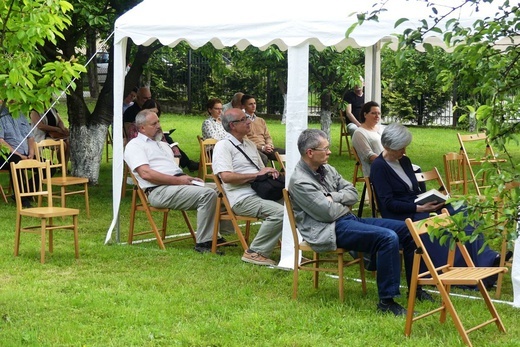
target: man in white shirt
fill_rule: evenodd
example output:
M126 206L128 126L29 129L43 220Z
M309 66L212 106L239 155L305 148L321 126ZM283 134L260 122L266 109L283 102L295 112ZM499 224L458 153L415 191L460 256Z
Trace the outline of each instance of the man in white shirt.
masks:
M222 116L222 125L229 134L228 139L221 140L215 145L213 153L212 164L214 174L219 175L224 184L224 189L235 214L260 218L263 222L255 238L242 256L243 261L258 265L275 265L274 261L269 258L281 235L284 210L283 205L275 201L260 198L249 184L255 180L258 175L269 174L276 178L279 174L276 169L264 166L260 158L255 144L246 138L251 128L251 121L242 110L233 107ZM256 165L250 162L245 155L249 157Z
M198 182L203 183L202 179L184 174L181 168L175 163L173 153L166 142L160 141L163 136L158 116L152 110L142 110L136 115L135 122L139 134L125 146L124 159L136 177L140 186L147 195L151 205L160 208L168 208L178 210L197 210L197 229L195 250L201 253L210 252L211 248L214 225L214 215L216 206L217 194L212 188L200 186Z

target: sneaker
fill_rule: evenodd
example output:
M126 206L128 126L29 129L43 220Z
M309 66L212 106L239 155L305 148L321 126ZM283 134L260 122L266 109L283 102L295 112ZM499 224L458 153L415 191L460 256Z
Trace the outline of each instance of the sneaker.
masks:
M243 255L241 259L245 262L251 263L256 265L269 266L274 266L276 263L272 260L263 256L262 255L251 250L246 250Z
M416 300L423 302L427 301L431 302L435 302L434 298L427 292L422 289L419 289L418 287L416 294ZM409 292L408 295L409 297Z
M396 316L403 316L407 314L407 310L399 304L397 303L392 299L388 299L386 300L382 300L377 304L377 308L379 312L386 313L392 313Z

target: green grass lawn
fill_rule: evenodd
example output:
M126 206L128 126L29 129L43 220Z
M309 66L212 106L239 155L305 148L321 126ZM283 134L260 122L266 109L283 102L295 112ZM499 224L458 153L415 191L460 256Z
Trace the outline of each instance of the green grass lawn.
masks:
M80 215L80 260L74 260L72 235L67 232L55 232L55 253L46 255L46 265L39 262L39 236L23 233L19 257L13 258L15 205L11 201L8 205L0 201L0 346L340 346L463 346L450 318L444 326L439 325L437 315L415 323L411 338L404 338L404 319L376 313L377 291L374 278L368 274L368 294L363 297L355 269L347 269L346 302L339 304L336 279L322 276L319 290L313 290L310 273L301 274L298 301L291 300L292 286L292 272L255 266L241 262L241 248L225 248L225 255L199 254L193 251L193 243L187 240L167 245L167 251L160 251L154 241L131 246L125 244L129 226L130 194L123 198L120 213L121 243L103 244L106 233L112 219L112 197L111 164L103 159L99 184L90 188L91 218ZM442 154L458 150L456 130L435 128L411 128L414 138L407 154L426 171L435 165L443 173ZM497 308L509 333L503 335L492 325L470 335L475 346L518 346L518 310L505 303L496 303ZM164 129L177 128L173 137L193 159L198 160L198 135L204 116L164 115L161 120ZM489 315L480 300L458 297L453 300L464 322L473 325L488 319ZM348 180L352 179L354 161L345 154L338 156L339 125L333 123L330 161ZM268 124L276 145L283 146L286 128L277 121L269 120ZM173 211L170 215L170 229L180 231L186 230L179 212ZM511 277L507 274L502 297L504 301L512 301ZM83 199L79 196L69 198L70 206L84 209ZM139 215L137 228L146 228L145 215ZM430 307L431 303L419 303L415 309L420 312ZM407 288L403 288L400 303L405 305ZM520 151L516 145L512 151L517 158ZM6 186L6 175L1 175L1 182ZM195 214L190 212L193 223ZM474 292L460 292L469 295Z

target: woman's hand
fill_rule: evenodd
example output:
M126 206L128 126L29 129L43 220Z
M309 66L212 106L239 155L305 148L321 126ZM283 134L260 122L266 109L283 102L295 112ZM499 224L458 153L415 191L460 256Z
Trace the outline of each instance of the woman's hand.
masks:
M429 202L423 205L416 205L416 212L432 212L436 211L440 209L444 206L444 202L439 203L435 202Z

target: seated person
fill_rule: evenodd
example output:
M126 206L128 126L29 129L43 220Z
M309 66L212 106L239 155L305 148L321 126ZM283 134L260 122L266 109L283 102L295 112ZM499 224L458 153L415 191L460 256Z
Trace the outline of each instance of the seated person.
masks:
M35 159L34 146L35 143L34 138L31 132L31 127L27 119L22 113L16 118L13 117L0 99L0 146L6 148L8 152L5 157L0 154L0 169L9 170L9 175L11 175L10 163L12 162L17 163L22 160L31 159ZM22 198L22 207L31 207L31 199L26 197ZM10 183L13 181L11 176ZM35 177L36 181L39 177Z
M381 118L381 113L379 105L373 101L369 101L362 106L359 118L360 124L355 130L352 136L352 143L361 162L363 174L364 177L370 177L370 166L373 161L383 150L381 143L381 134L384 128L384 126L379 123Z
M358 194L353 184L345 180L334 167L326 164L331 153L327 136L323 131L316 129L307 129L300 134L297 144L301 157L290 179L289 190L293 203L294 212L298 228L304 240L308 242L315 252L333 251L338 247L377 255L377 285L380 300L377 307L380 312L390 312L396 315L406 315L406 310L392 299L399 295L401 265L399 251L402 245L406 272L406 280L409 287L410 283L415 244L404 222L389 219L367 218L360 218L351 213L351 206L358 202ZM431 295L418 288L417 300L432 300Z
M412 142L412 135L406 127L397 123L392 123L386 127L382 135L381 140L384 150L373 162L370 176L376 195L382 217L405 221L406 217L416 221L429 217L431 213L439 212L445 206L451 214L463 213L464 208L455 209L449 204L430 202L420 206L414 202L418 194L425 192L425 186L421 187L416 178L410 159L405 154L407 146ZM483 252L479 253L484 241L481 237L474 242L466 245L469 253L476 266L497 266L499 259L499 254L486 246ZM437 241L431 242L428 238L424 240L434 264L436 265L445 263L448 251L448 245L440 245ZM455 266L467 266L459 252L456 252ZM473 229L470 225L465 230L467 234L471 234ZM494 284L485 281L487 286Z
M251 129L247 136L247 138L253 142L256 146L261 155L264 165L266 165L268 160L276 160L275 152L281 154L285 154L285 149L281 148L274 148L273 141L267 127L265 120L255 115L256 107L256 99L251 95L245 94L241 100L242 106L246 114L251 120Z
M126 97L124 98L123 103L123 113L131 106L134 104L134 101L136 98L138 90L137 87L134 87Z
M224 105L223 104L223 109L222 113L226 112L228 109L233 108L242 108L241 98L245 94L241 92L238 92L233 95L232 100Z
M62 139L64 140L65 154L65 159L67 163L70 156L69 133L69 129L65 127L63 122L55 108L50 108L46 113L44 117L36 110L34 108L30 113L31 124L34 128L33 133L35 142L39 142L48 138L57 140Z
M217 98L210 98L207 103L207 110L209 117L203 122L202 127L202 136L203 140L212 138L217 140L221 140L227 138L228 134L222 126L221 117L223 110L222 101Z
M178 210L197 210L197 229L195 250L202 253L211 252L212 238L214 226L214 216L217 198L216 192L211 188L195 185L193 181L202 181L201 179L183 174L182 169L175 163L173 154L166 142L162 141L163 135L158 116L152 110L142 110L137 114L135 121L139 134L125 146L124 159L135 176L148 198L150 205L159 208L168 208Z
M353 90L346 92L342 99L347 102L346 111L346 125L348 134L352 136L354 132L362 123L361 118L362 113L361 109L364 103L364 91L363 93L364 82L363 78L360 76Z
M260 159L254 143L246 138L251 129L251 121L241 109L231 108L222 117L223 126L229 134L228 139L218 141L213 150L212 165L213 173L221 178L226 193L234 213L245 216L255 217L264 219L256 236L242 256L242 261L258 265L276 265L270 257L281 236L283 223L284 207L278 202L260 198L249 184L255 180L257 176L267 174L277 177L279 173L276 169L264 166ZM260 171L247 159L246 155L259 167Z

